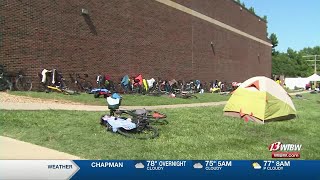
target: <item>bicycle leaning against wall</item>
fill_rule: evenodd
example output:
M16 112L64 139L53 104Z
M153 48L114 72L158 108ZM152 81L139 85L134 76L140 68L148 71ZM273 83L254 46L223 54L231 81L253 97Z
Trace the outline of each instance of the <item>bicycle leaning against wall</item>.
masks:
M6 72L3 66L1 64L0 66L0 90L7 90L5 89L11 90L28 91L30 91L32 88L32 80L31 78L26 76L23 70L21 70L17 73L13 72Z
M14 78L15 88L20 91L28 91L32 90L32 80L31 78L26 76L23 70L20 70L19 72L14 75Z
M88 74L84 74L85 78L83 78L77 73L72 73L74 74L69 74L71 81L72 84L73 82L75 87L78 91L87 92L85 93L90 93L93 87L92 83L88 81L87 82Z
M44 89L46 93L52 92L56 92L61 93L67 95L75 95L80 94L76 91L72 90L67 86L66 81L62 74L55 69L51 70L43 69L42 73L39 73L38 75L41 80L41 82L40 84Z
M5 74L4 68L1 64L0 66L0 91L8 90L12 90L12 86L13 86L9 79L9 78L6 73Z

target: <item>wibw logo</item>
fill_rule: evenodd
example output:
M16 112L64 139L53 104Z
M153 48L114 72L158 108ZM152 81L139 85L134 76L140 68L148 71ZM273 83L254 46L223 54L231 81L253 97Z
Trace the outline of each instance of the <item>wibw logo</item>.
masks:
M268 148L270 149L268 150L274 152L277 151L301 151L302 145L303 144L283 144L280 142L277 142L270 144Z

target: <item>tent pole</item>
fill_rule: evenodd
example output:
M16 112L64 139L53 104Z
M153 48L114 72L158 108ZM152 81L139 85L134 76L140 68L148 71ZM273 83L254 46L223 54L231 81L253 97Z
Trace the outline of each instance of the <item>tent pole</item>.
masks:
M314 68L315 74L317 74L317 63L316 62L317 62L316 58L317 56L316 55L314 56L315 60L315 67ZM316 88L316 81L314 81L314 88Z

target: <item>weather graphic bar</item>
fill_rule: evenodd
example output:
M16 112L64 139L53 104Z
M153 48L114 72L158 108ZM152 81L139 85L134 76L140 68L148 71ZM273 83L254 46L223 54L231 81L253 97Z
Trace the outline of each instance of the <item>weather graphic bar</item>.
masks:
M319 178L318 170L320 167L320 161L310 160L277 160L272 160L204 160L129 160L94 160L76 160L72 161L68 160L0 160L0 179L113 179L117 176L117 179L139 179L142 177L157 177L161 178L176 177L207 177L207 179L257 179L261 180L276 176L283 177L280 179L297 179L301 178L308 179L315 179Z

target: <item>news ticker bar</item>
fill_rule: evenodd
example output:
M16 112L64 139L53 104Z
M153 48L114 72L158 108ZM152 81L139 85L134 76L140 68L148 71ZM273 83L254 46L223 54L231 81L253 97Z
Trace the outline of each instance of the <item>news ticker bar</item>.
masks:
M320 161L302 160L285 160L281 159L279 160L140 160L90 160L77 160L73 161L69 160L0 160L0 179L104 179L110 177L134 178L153 177L153 179L173 176L190 177L201 177L205 179L219 178L228 179L240 178L253 179L259 178L259 180L277 176L282 177L282 179L291 178L295 179L299 178L310 179L320 179L320 173L318 172L320 167Z

